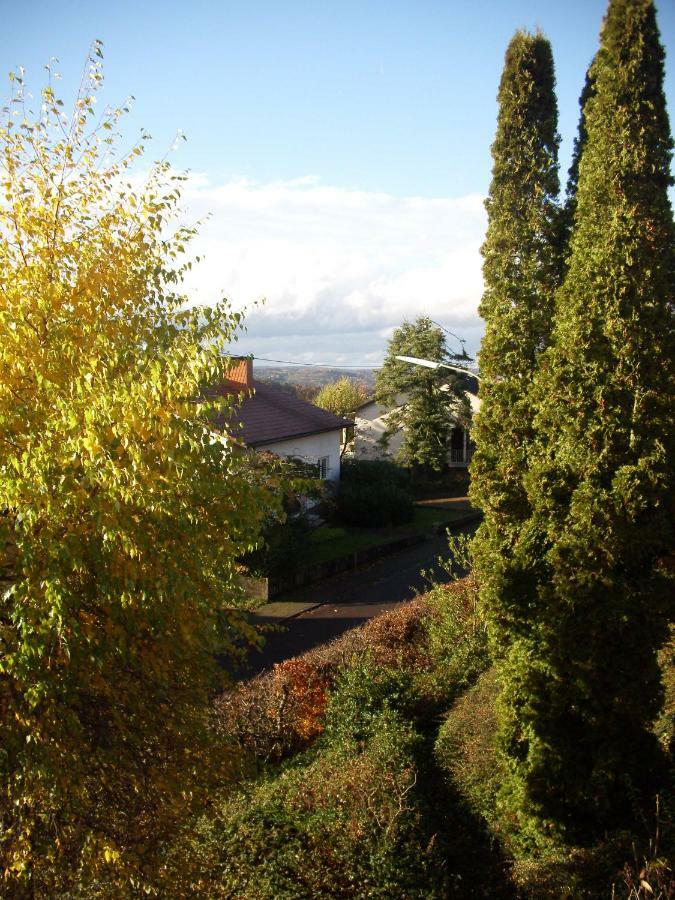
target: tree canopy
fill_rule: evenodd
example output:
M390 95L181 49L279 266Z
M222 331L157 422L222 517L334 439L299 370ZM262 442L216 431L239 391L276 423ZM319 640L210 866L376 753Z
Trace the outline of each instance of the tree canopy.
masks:
M180 179L164 164L155 165L141 187L131 169L143 146L112 162L120 110L107 110L94 122L94 98L102 80L99 42L95 44L72 116L66 114L49 81L33 116L22 76L13 77L13 96L0 129L0 529L0 865L16 895L57 896L86 874L116 883L121 896L141 888L143 866L166 825L193 803L205 770L216 777L228 763L226 754L204 762L213 749L207 730L209 700L218 680L213 651L232 652L253 635L240 610L234 560L255 543L263 502L269 502L262 481L234 439L210 432L211 405L197 401L202 385L223 378L228 362L224 349L235 337L240 318L223 300L208 308L187 307L179 285L191 262L184 256L195 229L176 226Z
M342 417L353 417L356 410L368 397L366 386L346 376L334 382L323 386L312 402L318 406Z
M503 653L510 638L512 623L525 613L527 602L522 590L522 578L512 558L522 527L531 513L524 481L529 465L534 432L531 386L543 349L548 345L561 260L559 206L557 110L553 61L550 44L542 34L516 33L508 46L498 94L499 106L496 138L492 147L493 175L487 202L488 228L482 251L485 289L479 310L486 323L480 351L480 409L472 432L476 447L471 464L471 498L485 515L476 539L475 566L480 577L482 603L491 622L491 637L495 651Z
M364 385L345 376L334 382L326 385L321 389L313 400L314 404L333 413L338 416L350 419L354 418L356 410L367 399L368 391ZM345 434L341 452L344 453L351 435ZM353 427L348 430L353 432Z

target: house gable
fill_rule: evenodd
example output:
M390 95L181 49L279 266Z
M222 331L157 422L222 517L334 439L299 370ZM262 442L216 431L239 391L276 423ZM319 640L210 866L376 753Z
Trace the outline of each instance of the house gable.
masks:
M241 395L238 407L216 417L214 424L216 429L230 432L253 449L264 449L281 456L297 456L320 465L328 480L338 480L340 468L340 443L343 429L351 427L354 423L316 406L279 386L254 379L251 359L235 360L226 380L208 390L205 394L210 397Z

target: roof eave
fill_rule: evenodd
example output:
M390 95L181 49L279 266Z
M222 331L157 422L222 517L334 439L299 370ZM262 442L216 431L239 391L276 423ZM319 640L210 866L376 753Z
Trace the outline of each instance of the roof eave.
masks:
M309 431L284 435L250 442L246 441L247 445L253 447L258 447L315 435L328 433L336 431L341 431L345 428L354 426L355 423L348 420L344 420L344 424L338 425L331 427L316 429Z

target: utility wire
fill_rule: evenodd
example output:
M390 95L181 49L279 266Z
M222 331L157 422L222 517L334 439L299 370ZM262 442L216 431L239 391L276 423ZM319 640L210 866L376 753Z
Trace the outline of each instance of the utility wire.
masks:
M434 320L429 319L430 322L440 328L459 342L461 346L462 353L460 358L471 359L466 352L465 346L466 340L457 335L453 332L446 328L442 325Z
M270 362L281 364L306 367L312 367L330 369L377 369L382 367L382 364L376 365L365 365L320 364L314 363L293 361L252 356L254 360Z

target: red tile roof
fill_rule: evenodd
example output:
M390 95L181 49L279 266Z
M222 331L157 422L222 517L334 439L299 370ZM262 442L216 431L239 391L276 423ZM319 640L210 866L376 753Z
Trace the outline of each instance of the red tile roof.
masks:
M248 446L255 447L284 440L341 429L354 425L351 421L337 416L302 399L293 393L273 384L252 380L253 393L248 392L245 386L239 381L228 380L206 392L209 397L243 394L243 399L232 416L221 415L213 422L216 428L230 428L238 422L242 429L235 431Z

